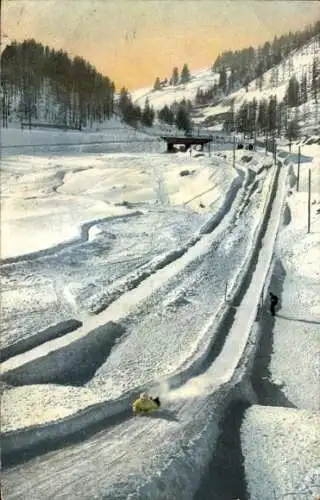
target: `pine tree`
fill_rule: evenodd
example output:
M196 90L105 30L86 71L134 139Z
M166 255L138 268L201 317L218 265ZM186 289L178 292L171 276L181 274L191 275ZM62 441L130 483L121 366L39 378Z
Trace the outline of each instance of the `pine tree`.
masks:
M175 86L178 85L179 81L179 72L177 67L174 67L173 70L171 80L171 84Z
M158 119L170 125L173 125L175 119L173 111L166 105L158 111Z
M280 137L285 124L284 118L285 119L286 108L283 102L282 102L278 104L276 112L276 126L277 136Z
M158 76L155 81L153 89L156 90L161 90L161 86L160 79Z
M141 109L139 106L133 104L131 97L127 89L123 87L120 92L120 98L119 96L118 106L120 114L124 122L130 125L135 126L137 123L142 118L142 114Z
M154 111L152 107L151 107L149 103L149 99L147 98L145 102L145 105L142 113L141 120L141 121L143 125L151 127L153 125L154 117Z
M184 84L190 81L190 72L187 64L184 64L181 73L180 81L183 85Z
M320 80L319 61L316 56L315 58L314 56L312 66L311 87L313 96L317 104L318 98L318 93L320 86Z
M289 121L288 127L286 132L286 136L290 142L299 138L299 125L297 120L296 119Z
M236 127L237 131L245 134L248 131L249 127L249 123L248 119L249 115L249 107L247 102L244 102L239 109L236 115L235 121L236 123Z
M285 97L286 104L290 107L295 107L299 105L299 95L300 93L299 84L295 76L292 76L289 81L288 87L286 92Z
M256 120L258 104L256 99L254 99L249 103L248 110L248 132L251 138L254 134L256 129Z
M226 94L227 88L227 74L225 68L222 68L219 73L219 86L224 93Z
M268 105L267 101L264 99L259 102L258 114L257 119L257 125L259 132L263 133L265 134L267 129L268 117Z
M300 103L302 104L306 103L308 99L307 84L307 77L305 73L302 77L300 85Z
M235 71L232 67L230 74L229 79L228 77L227 90L227 94L229 94L233 92L235 83L236 81Z
M128 90L124 87L122 87L120 91L120 95L118 103L119 111L123 118L129 105L131 101Z
M275 135L277 127L277 97L272 95L269 99L268 108L268 132L273 136Z
M185 130L186 132L190 131L192 127L191 122L188 111L187 110L185 105L180 104L176 114L175 123L178 129Z
M279 68L278 66L274 66L272 69L270 81L271 86L274 87L278 87L279 83Z

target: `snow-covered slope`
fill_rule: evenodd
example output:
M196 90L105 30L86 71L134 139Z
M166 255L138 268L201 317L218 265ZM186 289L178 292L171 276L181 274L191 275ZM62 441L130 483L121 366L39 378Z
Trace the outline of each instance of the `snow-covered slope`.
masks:
M221 114L231 110L231 103L233 100L236 111L243 102L255 99L258 101L276 95L279 103L283 99L291 77L296 76L297 80L301 81L302 76L306 75L309 88L311 83L312 67L314 56L319 59L320 51L320 46L319 39L315 38L302 48L292 52L283 62L264 73L262 80L261 90L258 80L254 80L249 83L247 91L244 87L224 98L217 106L208 106L200 110L200 114L205 118ZM315 113L313 112L313 120L315 120ZM201 115L197 121L202 121ZM310 110L314 111L314 107ZM310 103L309 106L314 106Z
M147 97L149 99L149 103L157 110L161 109L166 104L169 106L175 102L179 102L183 99L194 101L198 89L207 90L215 84L219 82L219 74L215 73L210 69L204 69L197 72L191 73L191 80L185 84L180 84L176 86L172 85L167 85L161 90L155 90L151 87L147 87L143 89L139 89L133 92L132 93L132 97L136 104L143 106Z
M264 73L262 80L261 89L258 80L254 80L249 83L247 90L244 88L230 94L226 97L221 99L218 104L199 107L195 106L197 113L193 121L198 124L202 124L207 119L227 112L231 110L231 102L234 101L235 111L239 108L243 102L255 99L259 101L263 99L268 98L272 95L276 95L279 102L283 99L290 79L294 74L300 82L303 75L306 75L308 84L310 87L312 72L312 66L315 56L319 59L320 51L320 39L316 37L300 49L293 51L283 62ZM205 90L219 82L219 75L215 73L209 68L192 74L192 79L187 85L169 86L165 87L161 90L155 91L151 88L139 89L133 93L133 98L138 104L143 105L147 97L151 105L158 110L166 104L170 106L175 101L180 101L185 98L194 101L195 96L198 89ZM315 111L315 104L309 100L309 102L301 106L301 111L309 115L309 127L314 127L317 123L317 116L320 116L320 105L318 102L318 115Z

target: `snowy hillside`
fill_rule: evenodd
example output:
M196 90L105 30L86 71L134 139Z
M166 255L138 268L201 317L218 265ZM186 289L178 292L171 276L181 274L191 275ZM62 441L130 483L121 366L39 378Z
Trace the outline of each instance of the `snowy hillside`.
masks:
M227 97L217 106L209 106L201 111L204 117L213 116L231 110L231 101L234 101L235 109L238 109L244 101L250 101L254 99L259 100L276 95L279 101L283 99L288 85L289 79L295 75L299 82L304 74L307 76L307 80L309 87L311 81L313 61L315 57L319 59L320 55L320 42L319 37L316 37L301 49L292 52L282 63L263 74L261 89L260 90L258 80L254 80L248 84L248 91L243 88L231 94Z
M199 125L213 124L214 117L231 111L231 103L234 102L234 110L237 111L243 103L255 99L259 101L276 94L279 103L283 100L290 78L294 75L299 81L306 74L308 88L311 84L312 72L312 66L314 58L320 59L320 42L319 37L315 37L307 44L300 49L292 52L283 62L264 73L260 82L256 80L251 81L248 85L247 89L243 88L230 94L215 105L201 106L194 105L194 100L198 89L206 90L219 82L219 74L213 72L209 69L193 73L191 81L185 85L171 86L165 87L161 90L155 91L151 88L139 89L132 94L135 101L142 106L147 97L151 106L158 110L166 104L169 106L175 101L186 99L193 101L195 112L193 122ZM316 132L317 121L320 114L320 104L315 105L311 100L303 106L303 112L310 115L308 124L312 133ZM314 110L317 105L318 111Z
M180 84L176 86L172 85L167 85L161 90L155 90L151 87L136 90L132 92L132 97L135 103L143 106L145 102L146 98L148 98L151 105L157 110L161 109L166 104L169 106L176 101L178 102L184 99L193 101L196 95L197 89L206 90L219 81L219 74L211 72L211 69L204 69L191 74L191 80L185 84Z

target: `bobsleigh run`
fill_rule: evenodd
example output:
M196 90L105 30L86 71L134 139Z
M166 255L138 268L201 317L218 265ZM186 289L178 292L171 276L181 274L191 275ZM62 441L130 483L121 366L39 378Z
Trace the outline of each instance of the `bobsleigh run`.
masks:
M155 411L159 409L161 405L159 397L152 397L146 393L142 393L137 400L135 400L132 406L132 409L135 414L148 413Z

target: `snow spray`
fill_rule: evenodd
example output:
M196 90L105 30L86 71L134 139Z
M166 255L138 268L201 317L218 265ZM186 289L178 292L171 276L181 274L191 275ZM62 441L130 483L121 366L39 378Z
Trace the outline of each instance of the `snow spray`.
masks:
M170 382L166 381L161 381L157 386L156 390L158 391L157 394L163 403L176 402L179 400L181 401L186 400L193 398L198 398L207 396L211 394L217 389L220 384L215 381L211 375L207 374L204 374L197 376L190 379L185 383L179 387L175 388L170 388Z

